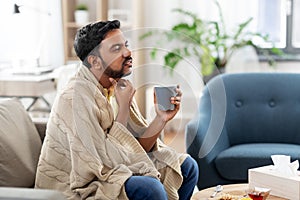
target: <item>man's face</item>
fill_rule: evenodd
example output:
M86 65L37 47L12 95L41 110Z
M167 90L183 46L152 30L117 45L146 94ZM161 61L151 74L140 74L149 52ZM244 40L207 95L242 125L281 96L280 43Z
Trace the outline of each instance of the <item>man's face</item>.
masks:
M102 61L102 65L106 68L104 72L107 76L116 79L129 75L132 71L132 64L131 51L127 48L128 46L127 42L124 37L122 33L119 29L116 29L111 31L106 35L105 39L101 42L99 50L100 56Z

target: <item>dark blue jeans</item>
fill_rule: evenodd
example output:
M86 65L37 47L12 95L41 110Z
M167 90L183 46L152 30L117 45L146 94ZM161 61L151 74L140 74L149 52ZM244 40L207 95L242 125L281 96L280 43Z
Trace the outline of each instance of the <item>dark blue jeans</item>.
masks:
M152 177L144 176L131 176L125 183L125 190L127 195L130 200L168 200L166 192L162 183L158 180ZM183 177L183 182L181 186L178 191L179 197L180 200L189 200L191 197L198 179L198 166L194 159L189 156L185 160L181 166L181 169Z

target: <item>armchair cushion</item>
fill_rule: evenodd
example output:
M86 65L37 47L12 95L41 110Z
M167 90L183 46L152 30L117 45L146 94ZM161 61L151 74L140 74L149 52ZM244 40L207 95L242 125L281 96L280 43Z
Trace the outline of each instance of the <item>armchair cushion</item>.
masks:
M252 143L250 144L245 144L233 146L223 151L216 157L215 162L217 170L223 178L234 181L242 181L246 180L248 176L247 172L249 168L253 168L261 166L268 165L272 162L271 157L276 151L276 154L289 155L292 157L297 157L299 149L300 149L300 145L291 144L271 143Z
M30 117L21 102L18 99L0 100L0 186L30 187L34 186L36 168L42 143L39 135Z

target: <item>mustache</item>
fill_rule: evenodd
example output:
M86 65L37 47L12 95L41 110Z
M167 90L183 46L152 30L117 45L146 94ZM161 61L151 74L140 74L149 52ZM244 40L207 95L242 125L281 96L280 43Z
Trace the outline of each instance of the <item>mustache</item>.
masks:
M123 66L127 65L128 64L132 64L132 57L131 56L124 59L126 60L123 62Z

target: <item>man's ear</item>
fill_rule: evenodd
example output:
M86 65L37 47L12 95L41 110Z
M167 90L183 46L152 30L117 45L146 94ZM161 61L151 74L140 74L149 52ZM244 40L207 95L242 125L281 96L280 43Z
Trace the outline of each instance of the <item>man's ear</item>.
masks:
M100 68L101 68L101 64L100 60L97 56L93 55L89 55L87 59L88 63L93 67L97 69Z

